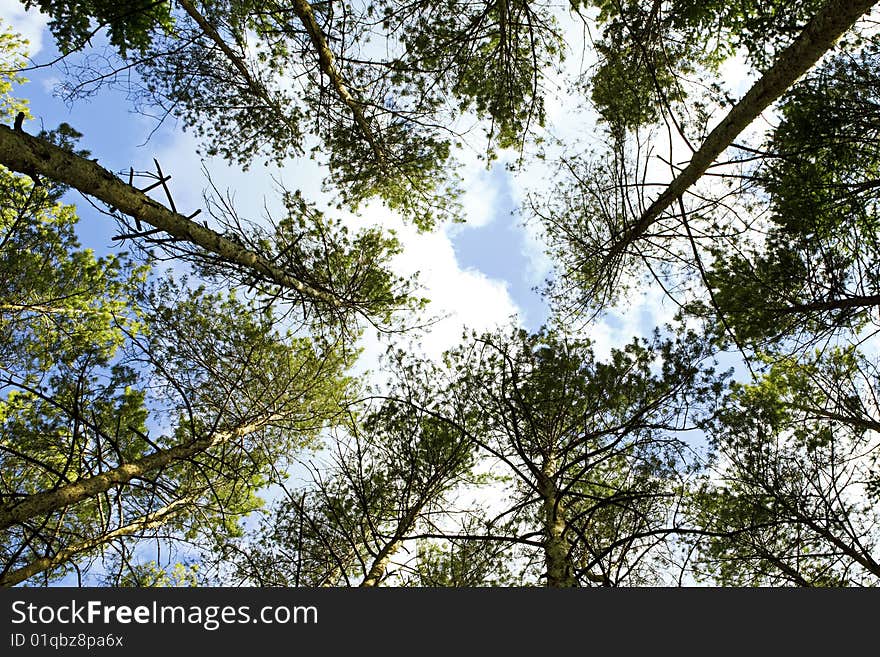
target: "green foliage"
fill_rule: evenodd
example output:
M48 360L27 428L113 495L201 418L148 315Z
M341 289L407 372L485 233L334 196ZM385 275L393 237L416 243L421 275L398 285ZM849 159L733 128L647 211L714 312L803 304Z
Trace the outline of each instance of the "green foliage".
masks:
M133 265L125 256L96 257L76 241L74 209L56 202L57 190L5 172L0 179L0 279L3 285L0 318L0 492L4 508L32 494L46 492L164 450L256 422L258 427L236 440L173 463L136 485L120 486L71 506L62 505L31 524L16 525L3 532L2 563L12 571L43 555L90 542L99 547L103 536L170 503L183 504L173 517L165 519L164 533L194 539L208 531L236 535L241 517L262 505L258 492L295 452L314 443L324 427L335 417L351 382L342 373L352 364L352 350L279 331L271 311L227 294L213 293L168 279L148 280L148 268ZM70 560L52 567L46 576L62 576L71 565ZM89 560L96 552L94 547L72 558ZM39 528L52 525L49 535Z
M56 0L24 0L25 8L38 7L40 11L50 17L49 26L62 52L67 53L81 49L101 28L107 27L109 41L124 57L130 50L141 54L150 46L154 33L170 30L173 25L171 14L171 2L151 0L88 0L73 2L63 2Z
M509 569L511 556L509 548L475 540L454 540L445 545L426 542L419 543L417 560L413 567L414 573L405 576L404 584L408 586L425 587L447 587L451 588L501 586L515 585L515 579Z
M633 297L656 282L649 272L642 273L639 269L642 264L641 254L635 249L626 249L612 256L610 249L626 231L632 219L630 214L633 207L638 207L640 191L635 185L623 186L619 185L637 163L613 153L590 152L581 158L564 161L565 170L570 176L560 175L551 185L543 205L533 211L544 229L548 255L552 257L555 266L554 279L545 292L559 308L599 313Z
M31 118L26 101L19 99L10 93L16 84L22 84L27 81L24 77L14 72L26 67L27 40L12 32L4 21L0 18L0 71L4 72L0 77L0 118L4 123L11 122L19 112L24 112L27 118Z
M131 304L132 287L144 278L145 270L133 266L125 256L108 256L97 259L91 250L81 248L74 231L77 220L72 207L54 201L54 192L34 187L28 179L14 176L4 170L0 176L0 227L2 243L0 258L3 303L0 330L4 339L0 352L16 373L50 369L56 365L74 367L78 358L85 356L99 365L107 365L123 340L123 330L134 330L135 321L126 310Z
M638 15L610 21L603 31L604 40L596 44L601 64L589 80L591 98L604 121L611 126L612 134L620 136L626 131L654 122L669 109L670 104L685 100L682 89L675 76L693 72L693 59L700 54L692 41L664 39L659 32L659 27L653 23L655 16Z
M90 151L83 149L76 149L78 142L84 135L66 122L62 122L54 130L41 130L37 137L70 152L87 159L91 154Z
M378 326L392 326L404 311L421 309L427 301L414 295L416 287L416 278L405 279L393 273L390 262L402 249L393 232L373 227L351 230L341 220L330 217L305 200L301 193L284 191L282 195L284 216L265 225L244 223L228 203L217 204L218 216L228 227L226 236L262 255L293 277L332 300L318 300L306 294L299 295L295 289L261 288L263 298L288 300L300 305L301 314L316 333L358 335L362 318ZM202 275L223 280L230 276L230 265L207 254L204 258L197 254L192 260ZM243 268L232 275L241 283L253 288L257 280L251 270Z
M692 422L711 407L722 388L721 377L703 363L707 345L694 333L671 339L635 340L603 361L596 358L591 343L547 328L533 334L520 330L475 336L447 355L447 365L455 375L456 398L462 400L465 410L458 411L459 422L466 422L482 449L509 468L514 483L506 491L505 511L500 514L515 525L488 530L541 537L543 556L530 555L549 568L552 526L562 522L562 542L570 578L583 584L651 581L657 576L639 538L663 527L667 511L688 468L675 433L693 428ZM552 508L553 522L546 516Z
M283 255L282 262L287 262L287 268L319 289L338 290L339 297L358 299L370 315L382 318L406 303L407 298L406 285L385 268L386 262L401 252L400 244L395 237L375 228L361 229L354 234L338 220L332 219L308 204L298 192L284 196L287 215L279 224L273 240Z
M770 135L767 149L770 155L754 175L767 194L770 212L768 229L763 243L734 250L724 244L714 251L715 260L707 280L715 290L715 299L739 338L745 341L778 340L799 335L820 335L843 328L858 329L870 316L873 303L846 305L847 300L870 297L880 291L880 280L875 264L880 254L877 174L880 167L880 112L880 61L877 46L869 46L856 55L835 58L797 84L783 99L780 124ZM826 308L812 306L826 302Z
M122 58L120 66L135 68L139 77L129 79L128 93L138 108L160 107L163 113L171 113L199 137L206 155L218 155L244 168L265 157L280 163L301 154L318 139L312 152L329 167L328 186L337 191L341 202L355 209L370 198L379 198L423 229L429 229L439 220L458 216L454 170L449 161L456 135L440 117L452 118L473 111L488 124L488 151L491 158L496 148L525 147L528 137L544 120L543 82L545 71L562 61L562 43L549 7L520 2L463 3L456 0L429 0L417 6L388 1L348 7L342 12L318 2L311 9L321 34L310 33L309 21L282 3L255 3L248 0L216 0L194 4L195 9L216 32L208 35L186 9L171 10L173 3L32 2L52 16L51 29L64 52L82 49L94 24L107 25L110 42ZM73 95L90 93L103 84L115 84L106 69L91 69L95 62L84 59L85 85L72 84ZM385 42L385 57L379 57L370 40Z
M735 385L709 427L717 452L715 475L696 490L692 499L696 526L709 534L697 540L698 572L722 585L774 585L837 586L875 583L880 571L872 557L878 544L877 498L866 494L866 483L875 479L877 422L869 396L877 383L877 367L852 349L827 352L803 364L792 358L776 359L769 371L754 384Z
M290 491L261 518L260 526L242 542L221 541L216 549L222 568L233 581L263 585L300 586L357 585L378 566L381 579L390 574L380 555L396 557L402 545L416 530L433 527L448 510L450 492L458 485L473 481L474 450L468 435L455 424L409 405L390 401L362 409L363 419L353 419L347 429L334 437L331 460L312 471L313 482L301 491ZM424 404L433 392L423 387L418 397Z
M736 145L747 157L710 168L729 186L723 200L712 185L684 190L646 227L639 219L654 197L650 126L666 127L672 176L679 170L679 139L697 153L719 110L730 104L717 77L721 65L742 52L755 72L767 71L825 4L820 1L573 0L572 11L598 10L597 67L577 82L609 128L607 156L592 161L580 151L561 166L575 180L559 184L546 204L535 203L560 271L555 300L598 310L630 293L638 270L685 298L683 314L707 320L708 333L638 339L600 359L590 341L550 328L471 334L437 366L402 352L390 352L391 382L371 401L348 406L360 316L386 328L401 310L425 306L388 264L403 248L394 236L375 229L352 231L294 193L284 195L284 216L272 225L245 226L221 200L212 208L227 237L258 253L310 289L272 287L244 265L231 266L179 239L165 251L210 281L233 281L248 293L219 292L183 277L158 276L126 255L100 257L78 244L74 209L59 202L65 187L0 172L0 511L150 455L217 442L86 500L57 507L2 531L0 562L5 574L69 549L76 552L43 569L45 583L95 562L112 539L122 557L103 559L108 583L143 586L194 585L208 581L194 568L128 560L143 538L160 535L211 546L223 580L262 585L349 585L368 580L418 586L658 583L681 546L669 537L687 531L696 575L724 585L844 585L876 583L878 476L877 364L844 342L870 325L878 304L879 46L868 32L842 42L835 54L788 89L763 146ZM476 117L487 134L487 159L510 147L524 157L547 118L545 81L559 72L565 48L551 5L520 0L317 3L308 11L278 2L216 0L194 3L211 30L176 2L24 2L45 12L61 52L79 50L103 29L120 59L109 66L136 71L127 90L139 109L160 107L197 135L204 151L246 167L263 157L281 164L309 152L328 168L327 187L354 211L375 197L425 231L460 210L453 157L463 116ZM760 377L728 388L710 363L711 353L731 339L747 359L757 352ZM87 56L67 87L87 92L120 76ZM698 486L684 436L705 430L715 455ZM4 72L24 68L21 40L0 31L0 58ZM84 157L77 130L63 123L38 137ZM0 79L0 114L8 122L27 107L10 93L18 77ZM134 535L121 531L170 506L175 513ZM285 473L293 467L311 476L307 484L288 488ZM285 494L264 511L261 498L272 485ZM844 346L811 355L805 348L828 339ZM256 511L260 524L246 532L240 520ZM322 441L323 452L300 457Z
M127 563L119 569L120 573L109 581L109 585L117 587L159 588L172 587L194 587L199 586L199 568L197 564L176 563L170 568L164 568L154 561L140 564Z
M423 71L422 79L416 78L420 93L429 93L438 82L452 93L462 111L470 109L491 121L490 138L500 148L521 147L529 132L536 126L544 126L545 112L542 85L544 71L562 60L562 41L556 30L556 21L545 5L516 1L468 3L457 0L440 0L426 3L416 11L410 9L408 14L397 2L382 2L379 6L388 29L395 30L402 24L402 38L407 53L394 63L401 79L412 76L411 71Z
M592 98L604 120L609 123L615 134L653 123L674 104L685 102L686 94L678 78L705 71L714 72L722 62L741 50L746 52L751 63L760 69L769 68L778 53L798 35L808 20L822 5L821 0L728 2L683 0L664 2L649 0L629 0L625 2L595 0L590 2L572 2L576 10L588 5L599 8L598 22L603 26L602 39L597 45L601 63L590 82Z
M137 70L144 81L143 93L137 95L140 105L168 105L180 120L184 129L192 131L203 144L202 152L210 156L219 156L247 170L254 161L265 158L280 164L290 157L302 154L306 115L304 109L289 92L281 91L271 78L265 83L265 96L258 96L225 54L206 37L199 37L200 28L190 26L187 32L181 32L182 25L177 32L159 37L144 57L138 59ZM245 24L229 26L233 43L243 43Z
M379 197L391 209L400 212L422 230L429 230L434 227L437 220L455 213L457 207L449 176L445 171L450 152L450 140L423 135L403 121L396 121L383 129L382 160L376 159L372 147L348 120L331 126L324 138L329 154L327 163L332 174L328 186L341 190L341 202L356 210L367 199Z
M659 118L668 99L661 95L667 89L674 88L674 78L668 69L645 63L646 54L636 48L626 48L618 44L605 45L599 44L598 50L606 60L590 79L591 98L605 121L610 124L613 133L621 136L626 131L654 122Z

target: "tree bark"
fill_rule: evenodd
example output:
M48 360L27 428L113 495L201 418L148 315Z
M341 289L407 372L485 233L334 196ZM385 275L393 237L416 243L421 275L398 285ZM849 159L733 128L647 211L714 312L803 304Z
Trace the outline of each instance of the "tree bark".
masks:
M842 310L880 306L880 293L875 295L855 296L846 297L824 301L811 302L800 304L795 304L775 310L778 314L795 314L829 310Z
M13 503L0 507L0 530L45 514L54 512L81 501L127 483L136 478L142 478L174 463L188 459L213 447L250 434L267 425L274 417L265 417L258 421L238 427L230 431L213 433L197 440L153 453L129 463L122 464L110 470L61 486L56 489L33 494Z
M367 588L377 586L385 575L393 553L400 547L403 537L409 532L424 504L417 504L399 523L393 536L378 552L359 587Z
M363 105L353 97L343 79L336 65L334 56L321 29L316 20L311 6L307 0L293 0L290 6L304 27L317 53L321 71L327 76L337 96L349 109L359 130L367 141L379 164L385 169L386 163L385 152L375 135L363 112Z
M377 587L383 577L384 577L393 552L399 547L400 541L395 539L390 541L384 545L373 561L366 575L360 585L363 588Z
M642 236L667 208L685 193L744 129L812 67L858 19L876 4L877 0L830 0L807 24L797 39L782 52L773 64L707 137L701 146L693 155L689 163L632 226L628 227L622 236L610 246L604 262L612 263L632 244Z
M336 307L342 306L341 300L330 292L318 289L296 278L261 255L178 213L171 211L139 190L125 183L108 170L92 161L25 133L0 125L0 163L14 171L30 175L35 173L68 185L103 202L180 240L186 241L218 256L225 261L248 269L262 279L286 289L293 289L313 301Z
M106 544L115 539L131 535L140 531L145 531L162 525L179 512L183 506L192 501L193 498L188 496L177 500L151 513L145 515L128 524L106 533L62 549L51 556L38 559L19 569L0 575L0 587L10 587L20 583L40 573L61 565L76 555L84 553Z
M542 468L539 484L539 490L542 500L543 521L545 538L544 546L547 586L554 588L576 586L569 557L569 546L565 537L566 527L563 507L558 498L558 491L554 481L555 467L555 459L548 457Z

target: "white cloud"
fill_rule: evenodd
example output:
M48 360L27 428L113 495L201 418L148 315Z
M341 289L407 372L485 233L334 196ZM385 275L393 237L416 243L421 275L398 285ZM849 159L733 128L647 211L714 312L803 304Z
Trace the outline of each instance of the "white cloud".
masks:
M475 148L467 145L455 149L452 155L453 161L459 164L458 173L462 180L460 202L462 206L462 213L465 223L456 227L462 230L486 226L496 218L497 214L495 210L501 200L497 176L487 167L485 159L481 159L480 154ZM475 139L475 144L480 145L479 139Z
M0 16L3 22L10 24L15 32L19 33L29 41L29 54L32 58L41 50L43 41L43 32L48 21L46 17L35 9L26 11L20 0L0 0Z
M444 315L445 319L439 321L421 343L423 351L431 357L439 357L442 351L458 343L464 328L483 331L508 323L510 317L518 313L518 308L510 296L506 282L490 278L476 269L461 269L457 261L451 241L446 231L420 235L410 228L406 228L398 232L405 249L395 263L395 270L404 275L419 271L419 278L431 303L428 312L432 315Z
M544 282L553 270L553 261L548 252L543 228L537 220L531 220L520 224L523 237L523 243L522 254L526 260L526 280L533 286L543 287Z
M735 99L739 99L745 94L758 78L758 72L748 65L747 60L747 51L741 47L735 55L725 60L719 68L718 75L719 80L726 83L729 92Z
M364 224L375 224L394 231L402 246L402 253L395 257L392 266L397 275L407 278L417 275L421 289L420 294L430 300L425 314L429 318L439 318L422 333L400 336L398 344L435 360L439 359L443 352L459 344L464 330L484 331L510 324L511 318L519 315L519 309L511 297L506 282L490 278L474 268L463 269L457 260L450 234L454 228L444 227L429 233L421 233L413 227L404 223L398 214L389 212L376 202L365 210L362 217ZM386 346L373 334L369 334L365 342L365 350L361 360L361 368L373 369Z
M615 308L585 329L585 333L593 342L594 353L599 360L608 358L612 349L621 348L638 336L648 336L654 328L671 322L678 309L657 287L644 290L644 294L627 306Z

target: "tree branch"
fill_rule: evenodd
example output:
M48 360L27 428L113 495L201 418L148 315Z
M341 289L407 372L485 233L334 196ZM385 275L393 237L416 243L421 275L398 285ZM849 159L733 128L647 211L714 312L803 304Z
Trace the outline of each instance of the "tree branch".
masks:
M62 183L67 184L127 214L166 232L175 238L188 242L219 256L222 260L251 270L261 278L281 287L294 290L313 301L339 308L344 302L333 293L313 287L276 266L265 257L178 213L173 212L137 189L128 185L98 164L33 136L0 125L0 164L18 172L30 175L35 172Z
M165 506L153 512L146 514L132 522L106 533L62 549L51 556L38 559L20 568L0 576L0 586L10 587L20 583L33 576L61 565L66 561L77 555L91 550L119 538L160 526L180 511L180 508L193 500L193 496L187 496L176 500Z
M632 226L626 229L623 235L613 243L604 259L606 265L615 261L657 221L663 212L697 182L715 160L751 122L796 82L798 78L810 69L859 18L875 5L877 0L830 0L807 24L798 38L781 53L774 64L751 88L707 137L688 164Z
M56 489L33 494L13 503L0 507L0 530L65 507L147 475L177 462L186 460L215 446L227 443L250 434L266 426L276 416L266 416L253 422L238 427L230 431L213 432L201 438L157 452L90 477L61 486Z
M387 162L384 150L375 135L373 130L363 112L363 105L352 96L335 63L335 59L323 33L315 18L311 5L305 0L293 0L290 5L294 12L300 20L317 52L320 69L329 79L334 90L339 98L350 110L357 126L369 144L379 164L385 169Z

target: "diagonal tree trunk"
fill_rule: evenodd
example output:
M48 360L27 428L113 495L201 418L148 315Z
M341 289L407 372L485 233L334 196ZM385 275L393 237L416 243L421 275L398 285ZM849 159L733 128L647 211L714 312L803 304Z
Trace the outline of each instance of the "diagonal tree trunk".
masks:
M392 556L402 544L402 538L409 533L425 503L418 503L398 524L394 536L383 545L373 560L360 586L364 588L376 587L385 575Z
M349 109L358 128L369 144L378 163L384 168L386 164L385 150L377 139L371 126L363 112L363 105L353 97L336 65L334 56L320 27L315 18L313 9L307 0L292 0L290 6L303 25L317 53L321 72L327 76L337 96Z
M223 260L249 270L264 280L286 289L292 289L313 301L335 307L344 305L342 300L331 292L315 288L275 265L265 257L178 213L171 211L139 190L125 183L100 165L31 135L0 125L0 164L14 171L30 175L37 174L68 185L173 236L219 256Z
M830 310L846 310L856 308L862 308L880 306L880 294L856 296L851 296L835 299L796 304L773 311L780 314L791 314Z
M300 135L299 127L290 122L286 113L276 99L272 98L265 86L258 80L254 76L247 67L241 56L234 52L213 25L201 14L190 0L177 0L177 2L184 10L198 25L205 35L218 47L233 66L241 75L248 88L253 95L263 101L273 112L276 118L283 122L295 134Z
M275 418L269 415L257 421L223 432L216 432L191 442L154 452L144 457L89 477L61 486L56 489L33 494L13 503L0 507L0 530L45 514L56 511L129 482L137 478L145 477L174 463L186 460L211 448L251 434L264 427Z
M612 243L604 259L605 264L613 263L657 221L663 212L689 189L744 129L812 67L857 20L876 4L877 0L829 0L807 24L798 38L784 50L773 64L707 137L701 146L693 155L689 163L654 201L634 224L625 229L624 233Z
M369 588L376 587L385 575L392 555L400 545L400 541L396 539L392 539L386 543L373 560L367 573L359 586L363 588Z
M40 573L61 565L73 557L107 544L115 539L127 536L163 525L180 512L185 505L193 501L194 496L186 496L141 517L121 527L82 542L63 548L51 556L38 559L16 570L0 575L0 587L10 587L20 583Z

